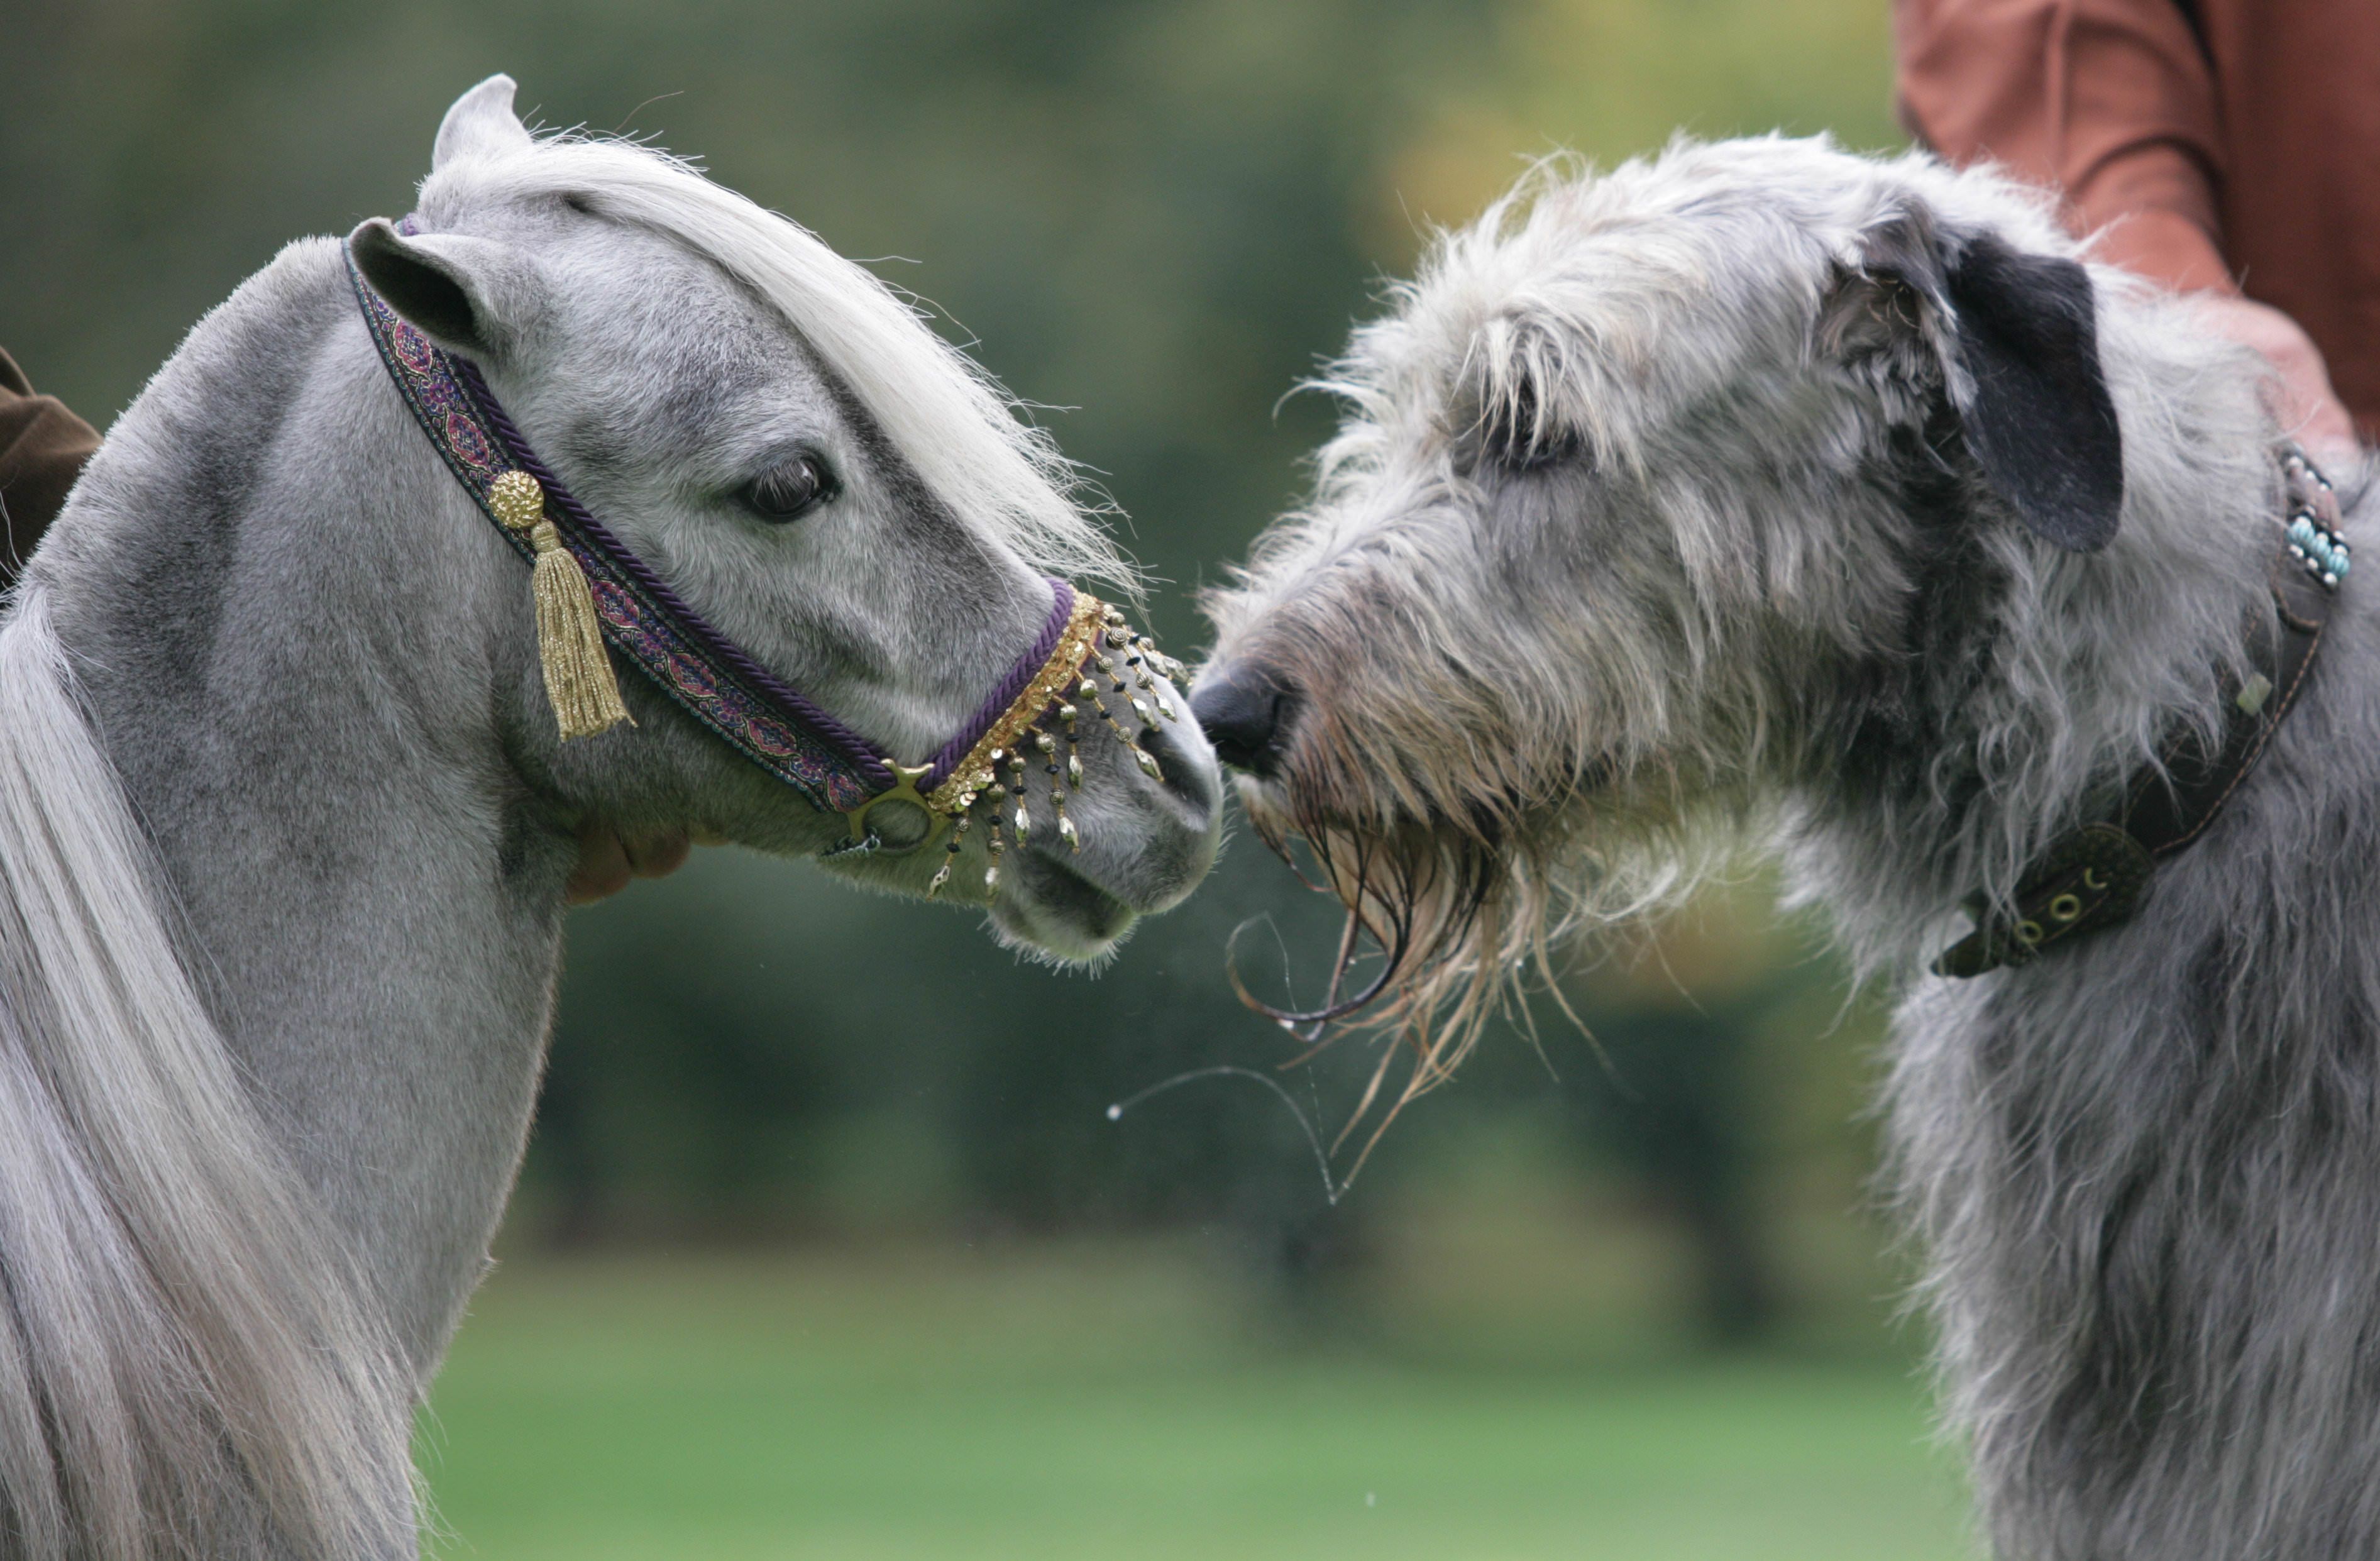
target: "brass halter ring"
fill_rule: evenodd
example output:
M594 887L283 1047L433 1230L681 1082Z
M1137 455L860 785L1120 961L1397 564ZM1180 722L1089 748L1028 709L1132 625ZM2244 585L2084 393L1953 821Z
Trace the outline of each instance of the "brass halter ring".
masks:
M928 798L917 790L918 783L931 773L930 765L913 766L887 763L895 784L849 812L849 843L831 854L838 856L859 850L873 855L896 858L908 856L937 842L952 824L951 815L935 809ZM877 808L887 803L899 803L916 808L928 820L928 827L915 841L900 846L890 845L865 823Z

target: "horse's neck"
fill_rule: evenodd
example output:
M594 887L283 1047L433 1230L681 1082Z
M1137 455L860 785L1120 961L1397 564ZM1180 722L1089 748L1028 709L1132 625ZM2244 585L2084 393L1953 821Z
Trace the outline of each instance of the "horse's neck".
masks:
M501 614L525 615L525 583L409 421L367 342L332 246L293 250L210 319L121 421L36 564L106 750L155 841L187 916L195 974L277 1138L363 1259L417 1367L431 1363L478 1274L522 1145L550 1011L567 846L533 813L501 748L498 665L512 652Z

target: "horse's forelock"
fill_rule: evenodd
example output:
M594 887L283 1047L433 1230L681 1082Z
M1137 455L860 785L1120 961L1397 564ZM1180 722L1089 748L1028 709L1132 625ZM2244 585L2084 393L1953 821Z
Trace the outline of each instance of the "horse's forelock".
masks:
M951 510L1047 572L1106 583L1137 599L1140 579L1099 522L1113 507L999 382L930 326L929 309L837 252L801 225L707 178L694 164L645 145L615 139L565 134L544 137L519 150L443 166L422 185L421 208L430 217L527 199L577 197L599 213L666 234L754 291L804 336Z

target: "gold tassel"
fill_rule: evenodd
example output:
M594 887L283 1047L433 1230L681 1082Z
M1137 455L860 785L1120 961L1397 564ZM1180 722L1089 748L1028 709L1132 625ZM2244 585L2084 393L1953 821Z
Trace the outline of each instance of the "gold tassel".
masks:
M540 653L547 689L564 740L597 735L624 721L634 724L622 700L585 575L550 521L540 521L530 533L537 551L533 572Z
M527 530L534 551L533 583L540 654L546 689L564 740L597 735L624 721L634 724L622 700L586 577L544 511L541 485L523 471L504 472L490 488L489 501L499 519L515 531Z

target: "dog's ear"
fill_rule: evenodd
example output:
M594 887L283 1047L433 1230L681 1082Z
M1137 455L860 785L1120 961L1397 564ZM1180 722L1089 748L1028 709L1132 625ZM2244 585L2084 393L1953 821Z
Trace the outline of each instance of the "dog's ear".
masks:
M2117 533L2123 490L2120 429L2097 350L2095 295L2085 268L2068 258L2025 253L1989 233L1951 240L1920 219L1892 223L1873 231L1859 270L1867 286L1913 294L1918 308L1899 322L1917 328L1897 344L1938 359L1942 384L1986 484L2034 534L2065 550L2092 553L2107 545ZM1871 318L1893 319L1891 312L1869 311Z
M2097 352L2094 292L2085 268L2068 258L2025 254L1989 234L1970 240L1948 270L1945 288L1952 314L1955 347L1970 384L1963 402L1954 394L1963 429L1988 482L2034 532L2061 548L2090 553L2105 547L2116 535L2123 491L2120 428Z

